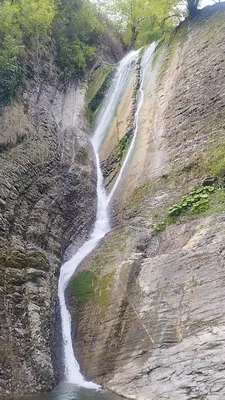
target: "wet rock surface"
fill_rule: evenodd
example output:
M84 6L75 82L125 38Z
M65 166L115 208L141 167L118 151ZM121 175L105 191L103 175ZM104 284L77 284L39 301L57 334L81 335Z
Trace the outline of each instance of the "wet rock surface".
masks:
M121 395L137 400L164 399L173 400L177 399L186 400L192 399L221 400L225 398L223 349L225 337L224 237L225 231L225 216L222 210L204 216L192 215L170 223L161 231L155 231L155 222L165 215L169 206L198 185L214 184L210 171L204 170L203 165L212 150L225 140L224 118L225 100L225 66L223 46L225 8L222 4L205 10L188 25L186 21L177 32L170 45L162 46L153 63L153 69L149 70L144 87L145 99L141 113L135 150L112 208L112 220L116 225L93 254L83 264L81 268L89 269L100 278L91 296L80 305L71 287L70 303L74 325L74 346L83 371L86 375ZM106 285L102 284L110 274L111 278Z
M95 220L96 207L95 194L96 188L95 163L85 124L84 111L85 85L78 82L63 88L57 77L57 73L53 70L44 78L40 76L28 83L22 100L14 103L6 108L0 118L0 239L0 378L0 395L28 393L51 389L60 377L60 355L61 342L57 306L57 285L60 263L70 255L86 238Z

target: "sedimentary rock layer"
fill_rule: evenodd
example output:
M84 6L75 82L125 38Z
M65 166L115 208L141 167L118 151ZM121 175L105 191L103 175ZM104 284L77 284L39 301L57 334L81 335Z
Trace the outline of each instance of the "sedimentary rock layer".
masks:
M15 102L4 110L0 118L0 206L1 210L0 231L0 317L1 321L0 338L0 395L17 394L51 389L59 378L60 373L61 351L60 326L57 311L57 285L60 263L85 240L94 222L96 210L95 192L96 188L95 163L86 128L84 116L85 84L75 83L63 88L55 71L44 77L40 77L26 83L27 87L22 99Z
M211 163L218 148L223 149L225 136L225 78L224 40L225 24L225 7L221 4L204 10L191 22L184 21L168 43L161 44L156 53L144 85L145 98L140 117L136 146L127 171L114 203L114 220L117 224L93 255L81 267L90 270L94 285L89 285L84 275L77 275L76 279L81 279L87 290L84 297L76 292L76 287L71 283L71 306L74 322L74 338L75 348L85 375L122 395L139 400L162 399L178 400L198 399L217 400L225 398L225 391L223 382L224 368L223 351L225 336L224 240L225 225L223 189L219 189L206 213L191 214L172 220L167 219L165 225L160 225L168 215L168 207L179 202L182 195L189 193L199 186L212 171Z

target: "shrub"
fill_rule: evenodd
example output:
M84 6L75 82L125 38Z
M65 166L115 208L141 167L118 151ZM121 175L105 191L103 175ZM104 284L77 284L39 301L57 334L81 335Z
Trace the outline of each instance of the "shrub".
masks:
M9 103L15 95L20 86L22 85L23 81L23 68L20 62L16 59L12 59L10 63L6 64L5 68L0 69L0 109Z

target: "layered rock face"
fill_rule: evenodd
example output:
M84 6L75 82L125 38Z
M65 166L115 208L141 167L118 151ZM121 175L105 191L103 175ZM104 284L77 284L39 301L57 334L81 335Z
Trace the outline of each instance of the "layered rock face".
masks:
M45 77L36 75L36 79L26 83L27 87L22 100L15 102L6 108L0 118L0 207L1 211L0 230L0 327L0 395L17 394L51 389L59 378L61 342L60 337L60 327L56 312L57 292L57 285L60 263L80 246L87 237L95 219L96 207L96 189L95 162L86 129L84 114L85 85L78 82L66 88L62 87L53 68Z
M170 42L160 46L155 54L152 65L145 79L144 90L145 98L140 117L136 146L127 171L113 205L114 215L117 224L100 245L97 251L83 263L84 270L75 277L70 287L70 299L74 325L74 346L84 374L125 397L141 400L160 399L181 400L196 399L219 400L225 397L224 375L225 369L223 353L225 334L224 242L225 237L224 184L213 184L220 168L218 153L224 160L225 126L224 114L225 106L225 65L224 50L225 8L223 4L205 9L191 22L184 22L177 30ZM207 207L197 205L197 212L192 206L168 218L168 209L175 204L181 204L182 195L198 196L195 188L202 188L202 182L214 192L204 197L209 203ZM103 147L102 154L107 154Z

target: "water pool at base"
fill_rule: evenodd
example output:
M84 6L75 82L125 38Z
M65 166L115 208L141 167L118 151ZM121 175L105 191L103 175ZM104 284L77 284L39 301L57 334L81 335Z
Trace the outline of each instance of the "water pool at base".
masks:
M61 382L52 392L26 396L8 398L7 400L120 400L124 399L115 394L111 393L107 391L99 390L88 389L83 387L76 386L72 384L65 382Z

